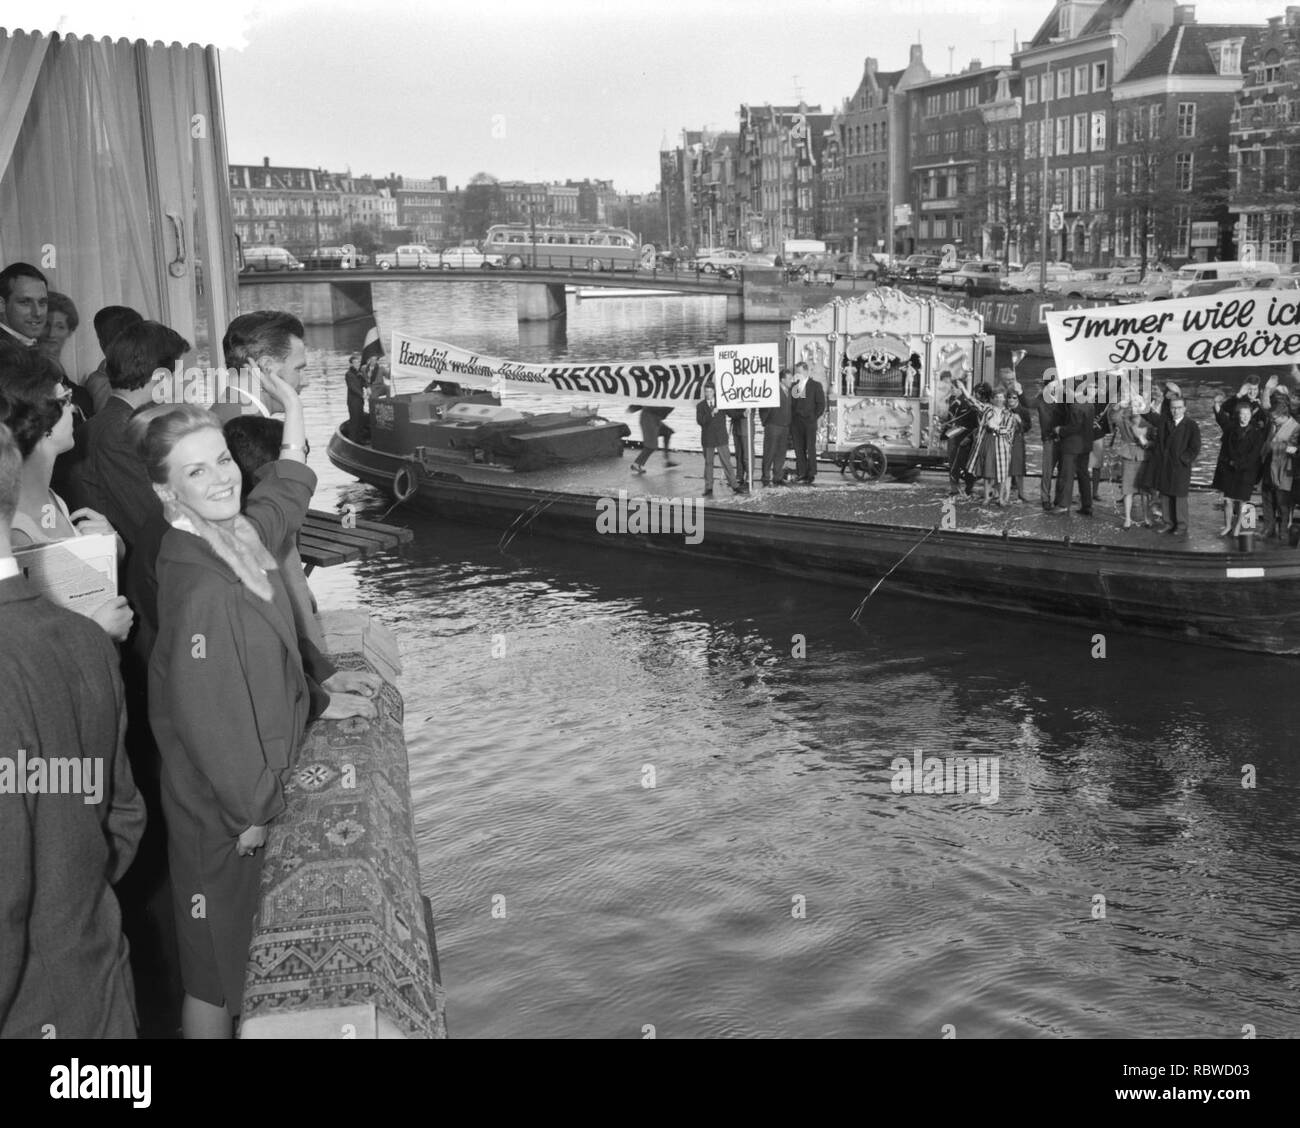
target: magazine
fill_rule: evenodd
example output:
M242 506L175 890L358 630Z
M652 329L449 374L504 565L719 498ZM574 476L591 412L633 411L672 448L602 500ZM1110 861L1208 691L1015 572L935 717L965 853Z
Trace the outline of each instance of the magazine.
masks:
M89 617L104 603L118 594L117 536L109 534L93 534L15 549L14 555L23 574L53 603Z

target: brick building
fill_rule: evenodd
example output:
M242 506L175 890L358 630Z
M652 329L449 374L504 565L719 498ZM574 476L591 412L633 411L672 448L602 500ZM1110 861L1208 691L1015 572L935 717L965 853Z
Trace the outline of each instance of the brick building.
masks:
M1243 75L1230 132L1231 191L1228 210L1235 215L1238 250L1264 260L1287 264L1300 262L1300 224L1296 223L1297 201L1300 197L1300 7L1288 7L1284 15L1271 18L1253 43L1245 43L1240 57Z
M1112 204L1112 251L1116 258L1140 261L1236 258L1228 217L1227 198L1230 128L1234 106L1242 87L1241 58L1257 44L1264 28L1252 25L1198 25L1190 4L1175 8L1173 27L1113 87L1114 125Z

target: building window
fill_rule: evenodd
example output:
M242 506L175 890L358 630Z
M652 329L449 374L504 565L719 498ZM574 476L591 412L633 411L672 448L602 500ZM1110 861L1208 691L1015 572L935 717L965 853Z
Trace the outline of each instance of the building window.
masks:
M1069 135L1070 123L1070 117L1061 117L1054 120L1055 132L1055 140L1054 155L1068 155L1070 151L1069 144L1070 139Z
M1196 124L1196 102L1179 102L1177 113L1177 120L1178 136L1184 138L1194 137Z
M1193 153L1177 153L1175 160L1175 172L1176 190L1182 192L1188 192L1192 190L1193 180Z
M1071 175L1071 189L1068 210L1080 212L1085 212L1090 209L1087 194L1087 180L1088 170L1081 167L1070 169Z
M1035 158L1040 156L1039 147L1039 123L1035 121L1025 122L1024 133L1024 153L1026 158Z
M1132 111L1128 109L1119 109L1117 113L1117 145L1127 145L1132 139Z
M1189 243L1190 239L1190 208L1185 205L1177 205L1174 209L1174 244L1171 252L1176 256L1185 257L1190 253Z
M1080 95L1088 93L1088 84L1089 68L1086 64L1074 67L1074 91Z
M1095 152L1104 151L1106 147L1106 111L1096 111L1091 114L1091 150Z
M1062 99L1070 97L1071 91L1071 72L1069 68L1064 68L1056 72L1056 99Z
M1093 165L1089 170L1089 190L1092 208L1097 211L1105 209L1105 165Z
M1078 153L1087 151L1088 141L1088 115L1085 113L1075 114L1073 120L1073 151Z
M1103 61L1092 64L1092 90L1094 93L1104 91L1107 86L1107 63Z
M1027 105L1036 103L1038 100L1039 80L1037 76L1025 78L1024 87L1024 103Z

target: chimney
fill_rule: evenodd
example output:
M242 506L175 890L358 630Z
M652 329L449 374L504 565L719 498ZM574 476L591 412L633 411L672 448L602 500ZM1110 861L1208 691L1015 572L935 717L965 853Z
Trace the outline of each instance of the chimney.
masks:
M1173 23L1174 26L1195 24L1195 4L1180 4L1175 6L1174 10Z
M874 76L878 70L878 63L876 58L872 57L866 57L864 70L867 77Z
M263 167L269 169L270 165L269 160L269 156L264 156L263 161Z
M909 65L914 64L923 65L922 48L922 44L912 44L909 50Z

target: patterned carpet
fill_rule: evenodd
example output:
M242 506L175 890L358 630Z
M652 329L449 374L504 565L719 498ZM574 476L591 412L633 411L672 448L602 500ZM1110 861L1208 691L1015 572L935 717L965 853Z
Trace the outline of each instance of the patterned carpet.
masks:
M261 906L255 926L245 990L241 1037L445 1037L444 995L438 975L434 942L421 896L412 825L401 697L390 683L380 691L377 720L318 721L309 728L286 797L289 810L273 824L264 861ZM370 668L389 673L358 651L333 654L340 669Z

